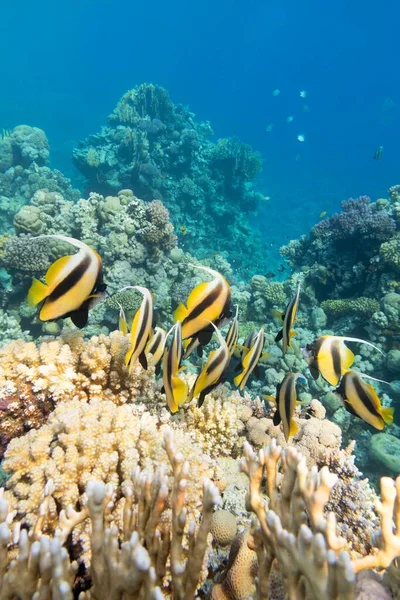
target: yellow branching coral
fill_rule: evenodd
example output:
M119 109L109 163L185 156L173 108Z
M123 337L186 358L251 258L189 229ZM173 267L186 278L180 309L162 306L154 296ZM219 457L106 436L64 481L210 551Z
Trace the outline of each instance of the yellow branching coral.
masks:
M88 399L99 394L117 404L122 404L140 397L154 397L153 384L149 374L139 367L134 372L133 376L129 376L124 362L128 342L120 332L113 332L109 336L101 335L84 342L81 332L71 331L64 334L58 339L43 343L37 348L34 343L20 341L13 342L0 349L0 398L12 385L16 390L22 385L30 385L32 393L40 396L51 397L54 402L71 399L77 396Z
M213 456L238 456L243 444L244 439L242 435L244 431L245 406L243 408L243 399L237 390L228 395L226 386L220 386L208 395L202 407L198 408L197 401L191 403L185 410L184 419L189 429L195 431L196 439L201 446L204 452Z
M0 494L0 599L4 600L16 597L29 599L37 596L45 600L71 600L84 582L85 591L80 592L79 600L100 600L142 598L157 600L172 595L175 600L189 600L193 598L202 576L203 563L208 545L208 536L214 507L220 503L219 493L210 480L204 480L202 487L201 517L197 521L193 520L187 500L189 465L177 450L170 430L165 430L164 444L172 472L171 485L162 468L153 473L135 469L130 480L125 486L121 526L112 519L112 507L116 500L114 485L90 480L86 487L86 505L78 512L71 507L59 514L57 532L54 538L43 535L42 528L48 516L51 499L55 490L51 480L46 483L45 496L38 517L29 535L26 529L21 530L14 522L6 500ZM91 554L90 581L75 580L78 564L70 561L65 545L70 534L80 522L87 525ZM8 556L11 546L17 559L9 563Z
M3 464L4 471L11 473L6 494L10 506L17 511L18 519L31 525L36 521L38 509L47 480L52 479L54 487L43 531L52 534L57 526L57 507L65 510L69 506L85 505L86 500L84 492L88 482L94 479L112 484L115 490L115 520L120 519L122 492L135 467L151 470L160 465L165 465L167 472L171 471L166 453L162 443L162 433L168 426L169 419L166 412L163 419L156 415L151 415L143 404L115 405L112 401L94 397L89 401L76 399L59 403L45 425L11 441L8 447ZM198 512L198 501L203 476L218 482L219 478L215 461L203 453L201 449L182 428L175 427L175 436L183 457L191 460L191 469L186 479L193 484L186 496L188 505L195 516ZM88 532L75 529L76 541L87 545Z

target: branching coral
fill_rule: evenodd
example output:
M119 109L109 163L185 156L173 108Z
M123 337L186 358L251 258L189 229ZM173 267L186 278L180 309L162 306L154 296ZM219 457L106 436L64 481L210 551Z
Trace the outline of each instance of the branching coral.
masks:
M116 597L126 600L131 597L160 599L164 597L161 590L179 600L192 599L202 576L203 561L208 544L207 536L210 529L213 509L220 502L218 491L210 481L203 480L202 510L196 524L187 499L187 481L190 466L177 451L171 432L166 430L164 443L173 475L170 485L163 470L159 469L154 473L135 469L130 480L125 481L122 515L120 527L110 516L116 499L113 485L91 480L87 483L84 506L76 512L71 505L56 516L58 526L56 538L50 539L42 533L50 514L54 489L51 479L47 482L39 514L28 536L26 529L21 531L14 521L4 497L0 497L0 598L5 600L15 596L29 599L39 590L41 599L71 600L73 588L77 595L83 582L86 590L79 595L81 599L109 600ZM78 564L70 561L66 550L62 545L82 522L90 532L87 550L91 557L90 583L75 579ZM8 544L18 545L18 559L8 564Z
M381 480L382 503L377 506L381 517L382 531L380 538L380 549L377 554L352 561L345 550L346 540L338 537L336 531L336 518L334 513L325 514L325 507L338 478L325 467L319 471L315 468L308 470L303 457L293 447L282 453L281 448L273 443L256 455L249 445L245 445L245 456L240 465L249 478L248 508L258 517L252 528L252 540L248 541L258 555L258 598L269 598L269 578L274 560L277 559L281 575L288 598L309 598L315 600L342 599L353 599L355 588L355 572L372 567L387 567L400 553L397 522L399 510L397 499L400 492L400 479L395 483L386 477ZM278 491L278 462L282 459L284 474ZM262 495L261 487L265 477L268 504ZM393 531L392 519L396 521L396 531Z

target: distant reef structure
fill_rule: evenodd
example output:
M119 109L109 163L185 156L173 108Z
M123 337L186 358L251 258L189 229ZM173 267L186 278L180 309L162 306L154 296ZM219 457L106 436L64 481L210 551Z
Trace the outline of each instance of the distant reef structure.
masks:
M0 230L2 234L13 230L13 216L21 207L28 203L37 190L45 189L49 192L58 192L66 199L73 202L77 201L80 197L79 191L72 188L71 183L61 172L48 166L50 151L50 146L45 132L41 128L25 125L19 125L13 129L0 131ZM31 233L40 233L38 230Z
M248 222L248 213L256 211L264 196L255 189L253 182L262 169L262 159L260 154L236 138L219 139L215 142L209 140L213 133L209 122L197 122L194 115L184 106L172 102L166 90L157 85L143 84L124 94L100 131L80 143L73 153L73 162L86 179L88 191L114 196L121 189L128 188L145 201L161 200L169 210L179 238L185 250L195 253L198 258L209 256L210 250L221 253L240 273L262 272L268 254L260 238Z

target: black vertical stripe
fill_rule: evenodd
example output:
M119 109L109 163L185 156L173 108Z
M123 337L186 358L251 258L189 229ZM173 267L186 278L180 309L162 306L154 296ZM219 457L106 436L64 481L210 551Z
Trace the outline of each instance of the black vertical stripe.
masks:
M291 379L289 379L290 375L285 383L283 391L284 395L284 403L285 415L284 413L285 418L288 428L290 428L291 412L292 398L293 388Z
M342 362L341 358L340 349L341 342L336 341L338 340L333 340L332 343L331 348L331 352L333 367L334 372L338 379L339 379L342 373Z
M143 312L141 321L139 326L139 330L137 334L136 339L135 347L133 351L133 353L135 352L144 336L149 316L149 311L150 309L148 300L145 298L143 302Z
M214 290L204 298L202 302L201 302L196 306L193 309L185 318L182 322L182 326L187 323L195 319L199 316L217 300L222 291L222 282L218 282L218 283Z
M225 347L222 351L217 351L217 353L213 358L207 370L208 375L209 374L214 370L216 370L227 357L227 353L225 349Z
M78 283L84 276L90 265L91 261L91 257L86 253L80 263L59 283L48 297L49 302L53 302L59 299Z
M377 411L371 400L368 393L365 389L363 385L363 381L353 373L351 375L351 380L348 374L346 382L350 379L354 387L355 392L360 400L368 411L373 415L381 418L381 415Z

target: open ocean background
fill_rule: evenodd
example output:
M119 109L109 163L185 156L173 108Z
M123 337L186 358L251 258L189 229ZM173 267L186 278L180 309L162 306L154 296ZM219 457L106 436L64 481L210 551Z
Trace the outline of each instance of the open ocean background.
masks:
M122 94L139 83L149 82L166 87L173 101L185 104L201 119L210 121L217 137L235 135L261 152L265 160L260 182L261 191L272 198L261 208L253 226L261 228L267 241L276 247L308 231L322 211L335 212L344 198L368 194L373 200L387 195L387 187L400 183L400 79L398 75L400 3L390 0L378 2L337 0L333 2L286 0L209 1L135 2L108 0L28 1L2 2L0 24L0 128L8 129L22 123L44 128L50 140L52 165L64 171L79 187L80 179L71 162L71 153L78 140L98 131ZM384 146L383 160L373 161L374 152L379 145ZM300 99L299 90L307 91L307 99ZM305 135L305 143L296 141L299 134ZM271 94L275 88L280 90L278 97ZM266 131L267 124L273 124L271 133Z

